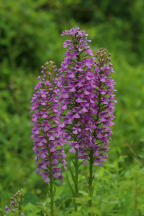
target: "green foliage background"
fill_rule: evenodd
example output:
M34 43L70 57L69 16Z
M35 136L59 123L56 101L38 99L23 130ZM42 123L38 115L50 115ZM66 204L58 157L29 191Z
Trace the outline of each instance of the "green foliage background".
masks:
M10 196L20 188L24 188L25 195L24 204L25 216L45 215L48 208L49 197L47 197L47 186L40 177L36 175L35 171L34 156L32 148L30 102L33 90L40 67L47 60L54 60L59 66L63 56L64 50L62 47L63 40L60 35L63 30L78 26L82 29L86 30L92 40L92 47L95 53L97 48L103 47L108 49L112 54L112 59L115 71L114 78L116 82L117 93L116 118L113 128L113 140L110 146L109 158L102 168L96 168L95 178L94 206L92 210L96 216L144 216L144 106L144 75L143 77L144 65L143 61L144 57L144 15L143 17L144 4L144 0L123 0L119 1L111 0L36 0L0 0L0 215L3 215L3 209L5 205L9 203ZM86 168L81 174L80 179L81 195L78 201L79 205L78 211L76 213L72 206L72 197L65 179L63 186L58 187L57 191L55 212L57 216L69 215L76 216L87 216L89 210L86 206L88 196L84 189L87 183L85 177L88 172Z

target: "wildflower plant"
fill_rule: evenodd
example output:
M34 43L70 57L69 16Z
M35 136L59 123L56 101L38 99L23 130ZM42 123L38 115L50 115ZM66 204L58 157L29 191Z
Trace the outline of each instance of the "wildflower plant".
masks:
M33 142L34 146L33 149L35 153L35 160L37 167L37 173L41 173L40 174L46 183L47 182L49 187L48 188L49 195L51 199L51 215L53 216L54 195L55 193L55 183L57 182L62 183L63 176L62 173L62 167L66 168L65 157L66 156L63 149L63 136L62 131L63 125L60 121L59 114L59 110L57 100L57 89L55 81L53 75L56 74L57 68L54 63L51 61L42 66L41 76L38 77L39 83L35 87L33 96L32 101L32 107L31 111L33 112L32 121L33 126L32 135Z
M93 186L94 175L93 170L93 166L95 165L102 166L102 162L106 161L106 159L108 156L107 152L109 151L109 143L112 139L111 138L112 132L111 127L114 123L113 124L114 116L114 106L117 101L115 99L115 91L114 86L115 82L114 81L111 77L111 73L115 72L114 71L112 65L110 61L110 56L111 56L106 49L105 49L100 48L97 52L95 56L95 63L94 72L95 80L94 78L95 86L95 90L93 96L93 101L96 101L95 102L91 108L92 115L91 119L93 127L93 129L91 132L91 143L89 143L89 152L88 156L89 160L89 188L90 204L91 207L92 203L92 197L94 189Z
M80 31L78 27L75 29L67 30L63 32L62 36L70 36L70 40L66 40L64 43L64 48L67 48L64 58L64 60L61 64L61 68L59 70L59 78L60 86L59 93L58 97L61 104L61 116L63 120L65 127L64 126L65 131L68 136L70 144L69 143L70 147L69 151L74 155L72 160L74 167L72 171L70 166L69 168L71 171L72 178L74 182L74 189L73 189L75 197L77 197L79 193L78 179L80 163L82 162L85 163L88 158L87 151L87 147L83 145L83 142L89 142L89 138L91 125L90 119L91 113L91 94L94 90L93 83L94 78L93 67L95 60L92 51L88 45L89 40L87 39L87 35L84 31ZM81 161L78 160L81 159Z
M77 198L79 191L78 182L79 168L81 164L86 165L89 161L89 186L90 204L91 206L93 189L92 184L94 178L93 173L93 166L96 165L101 166L103 161L108 157L107 153L109 149L108 145L111 138L111 134L112 132L110 126L113 125L112 121L114 118L113 111L115 102L114 97L114 82L110 76L113 71L112 65L110 62L110 56L106 49L99 49L95 57L88 44L91 41L87 39L87 34L78 28L64 31L62 36L70 36L70 40L66 40L64 43L64 48L67 48L63 61L59 70L60 74L60 88L59 99L62 105L61 111L61 115L63 118L66 132L70 140L70 152L74 154L73 160L74 169L71 173L74 184L74 193Z
M5 212L4 216L11 215L19 216L24 215L24 213L22 209L22 204L24 196L23 190L22 189L18 191L10 198L10 202L8 206L5 206Z

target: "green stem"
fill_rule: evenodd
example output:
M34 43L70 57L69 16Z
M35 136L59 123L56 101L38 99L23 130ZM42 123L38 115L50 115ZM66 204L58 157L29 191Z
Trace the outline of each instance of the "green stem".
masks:
M74 177L75 181L74 180L75 190L75 197L76 199L79 195L78 179L79 175L79 171L78 156L78 151L76 148L75 158L74 167L75 169L75 173ZM75 210L77 210L77 205L75 201Z
M51 216L54 216L54 194L53 185L54 187L53 182L53 176L50 181L50 197L51 201L50 206L51 212Z
M20 198L16 198L17 206L17 215L20 216L21 214L21 207L22 199Z
M18 211L18 215L20 216L21 214L21 210L20 201L19 203L18 206L19 204Z
M49 190L50 196L50 215L53 216L54 216L54 184L53 179L54 181L53 177L52 166L52 162L51 153L49 149L48 150L50 162L49 173L50 171L50 186Z
M80 194L79 193L78 188L78 173L79 175L78 170L78 150L76 150L75 159L75 187L76 195Z
M89 160L89 198L90 196L89 204L89 208L93 207L92 206L93 192L93 163L94 161L93 150L90 150L90 154L89 157L90 155ZM89 216L93 216L92 212L91 214L90 212Z
M139 193L138 182L138 174L136 171L135 176L135 189L134 202L134 216L138 216L139 215L138 208L138 197Z

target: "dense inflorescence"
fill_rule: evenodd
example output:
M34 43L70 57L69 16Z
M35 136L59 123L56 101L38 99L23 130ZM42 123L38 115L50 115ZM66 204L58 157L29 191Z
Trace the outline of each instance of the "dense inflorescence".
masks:
M99 143L100 147L101 147L98 155L97 162L105 161L105 159L103 159L109 155L105 154L104 155L104 151L106 153L109 149L108 145L111 140L111 138L112 132L111 127L114 123L113 124L114 116L114 106L117 101L115 99L115 91L114 86L115 82L114 81L111 77L111 73L113 73L114 72L113 67L110 61L110 56L111 56L106 49L99 49L96 55L96 62L95 75L97 87L95 97L97 104L96 102L97 113L95 121L95 125L96 127L94 131L94 135L96 139Z
M91 148L93 151L93 161L95 165L99 165L101 166L103 161L105 161L108 156L107 151L108 153L109 147L108 145L111 140L111 137L112 133L111 126L115 123L111 122L114 120L114 106L116 102L114 93L115 91L114 86L115 82L114 81L111 77L111 73L115 72L114 71L111 63L110 62L110 56L111 56L106 49L104 49L100 48L97 52L96 57L96 62L94 71L95 77L95 90L93 96L93 101L96 101L95 102L91 108L92 113L92 117L91 122L92 120L93 129L91 138L92 142L91 144Z
M33 126L32 133L33 142L34 146L33 149L35 153L35 161L37 165L37 172L40 173L45 182L49 182L53 179L59 179L61 184L63 179L62 171L62 167L66 168L65 159L65 154L63 148L63 134L62 130L64 124L60 122L59 110L59 106L57 98L57 89L54 76L57 72L57 68L54 63L51 61L42 66L41 76L38 77L39 83L35 87L33 96L32 101L32 107L31 111L33 112L32 121Z
M105 50L99 50L97 54L97 61L92 51L88 45L89 40L87 38L88 35L84 31L80 31L79 27L74 29L64 31L62 36L67 35L71 37L71 39L64 42L64 48L67 48L64 59L59 70L59 79L58 83L59 89L58 97L61 104L61 117L63 117L64 124L68 139L70 140L70 152L78 154L78 158L83 159L84 165L92 153L93 164L97 165L101 165L107 156L108 146L108 141L110 140L111 132L110 126L113 124L112 121L114 117L113 114L113 106L115 102L114 97L114 83L110 76L110 72L114 72L111 64L106 65L110 61L108 54Z
M65 54L64 60L61 65L60 72L60 89L59 100L63 105L61 109L61 114L63 117L66 131L71 141L70 144L71 147L69 151L73 153L78 152L78 158L84 159L84 160L88 159L87 152L87 146L81 145L81 137L85 143L89 143L90 136L91 132L90 130L92 126L91 123L91 106L93 102L92 100L94 89L94 75L93 70L95 62L94 56L91 49L88 45L89 40L87 38L88 35L84 31L80 31L79 28L74 28L76 29L67 30L61 35L67 35L71 36L71 40L66 40L64 43L64 48L68 48Z

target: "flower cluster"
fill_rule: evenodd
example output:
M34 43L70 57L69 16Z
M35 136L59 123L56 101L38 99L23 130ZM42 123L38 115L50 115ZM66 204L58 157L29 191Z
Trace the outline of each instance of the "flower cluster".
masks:
M114 71L111 63L110 62L110 55L107 51L106 49L99 49L96 55L96 59L94 71L94 78L95 76L94 83L94 91L91 100L93 100L93 103L91 105L91 122L92 128L89 140L88 149L93 152L93 161L94 165L98 165L101 166L103 161L105 161L108 156L107 152L108 152L109 148L108 144L111 139L112 132L111 127L114 123L112 122L114 118L114 106L116 102L114 98L115 96L114 92L116 91L114 88L114 81L111 77L111 72L113 73ZM81 145L84 145L84 149L86 147L83 139L81 136Z
M61 183L63 177L62 172L62 167L66 168L65 159L65 154L63 148L64 141L63 140L63 123L60 122L59 110L59 106L57 98L57 92L56 81L53 75L57 73L57 68L54 63L51 61L42 66L41 76L38 77L39 83L35 87L33 96L32 101L32 107L31 111L33 112L32 121L33 126L32 135L33 142L34 146L33 149L35 153L35 161L37 165L37 173L40 173L45 182L50 182L52 178L55 179L59 179Z
M62 62L60 70L59 69L60 75L59 79L60 85L59 99L62 105L61 110L61 116L63 116L65 127L65 129L71 140L71 147L70 152L75 153L77 150L78 154L78 157L85 160L88 159L87 153L90 137L92 127L91 122L91 108L94 102L93 100L94 94L95 83L94 82L95 76L94 71L95 59L91 49L88 44L89 40L87 38L88 35L84 31L80 31L79 28L69 30L65 31L62 35L67 35L71 36L71 40L66 40L64 43L64 47L68 49L65 54L64 61ZM81 143L82 137L85 144L86 142L85 148Z
M10 199L11 201L10 200L10 204L9 206L5 206L5 215L3 216L7 216L9 213L13 213L15 216L18 212L18 215L24 215L24 213L22 211L22 203L24 195L22 190L17 191Z
M114 89L114 83L110 76L110 72L114 72L111 64L106 65L110 61L108 54L106 50L99 50L97 54L97 61L92 51L88 45L89 40L87 38L88 35L84 31L80 31L79 27L74 29L64 31L62 36L67 35L71 37L71 39L64 42L64 48L67 48L64 59L59 70L59 81L57 82L59 87L58 97L61 104L61 117L63 117L64 124L67 137L71 140L70 145L70 152L74 153L77 152L80 159L84 159L83 163L85 164L89 157L90 152L93 151L93 163L100 166L107 156L106 152L108 151L108 142L110 138L111 134L110 126L113 124L112 121L114 117L113 114L113 106L115 102L113 93Z

